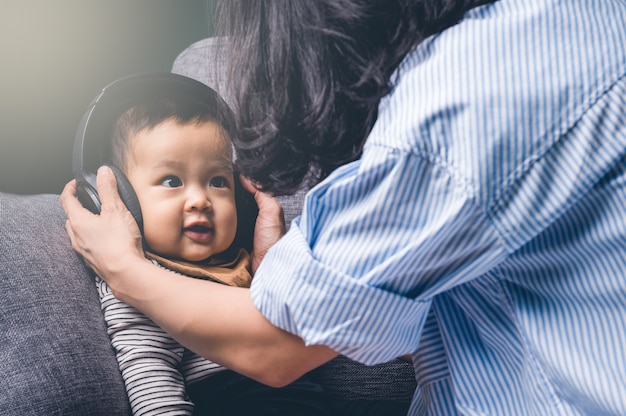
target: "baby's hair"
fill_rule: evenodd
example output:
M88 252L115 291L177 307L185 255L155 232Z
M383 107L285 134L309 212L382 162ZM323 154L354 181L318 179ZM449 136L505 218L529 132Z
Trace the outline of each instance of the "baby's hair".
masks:
M180 125L197 124L208 122L215 122L222 128L226 140L231 141L235 133L234 115L229 107L216 93L214 97L206 97L202 102L195 97L182 93L180 94L173 94L167 97L136 104L128 109L117 119L112 134L111 157L110 163L125 172L127 171L129 139L140 132L150 130L167 121L173 121Z

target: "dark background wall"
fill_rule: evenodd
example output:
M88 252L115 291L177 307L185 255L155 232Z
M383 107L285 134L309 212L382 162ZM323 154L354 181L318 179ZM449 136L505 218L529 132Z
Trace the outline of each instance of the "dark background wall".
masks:
M59 193L66 182L71 179L71 150L76 128L88 104L100 89L116 78L138 72L169 71L176 56L188 45L211 34L211 0L53 0L1 0L0 5L0 191L21 194L44 193Z

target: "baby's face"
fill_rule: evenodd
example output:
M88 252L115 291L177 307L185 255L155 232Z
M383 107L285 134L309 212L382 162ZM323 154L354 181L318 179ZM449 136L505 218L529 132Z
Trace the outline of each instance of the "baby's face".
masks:
M204 260L227 249L234 240L237 224L231 146L218 125L212 122L180 125L174 121L166 121L149 130L141 131L129 140L129 155L126 175L137 195L143 216L145 239L150 249L166 257L194 261Z

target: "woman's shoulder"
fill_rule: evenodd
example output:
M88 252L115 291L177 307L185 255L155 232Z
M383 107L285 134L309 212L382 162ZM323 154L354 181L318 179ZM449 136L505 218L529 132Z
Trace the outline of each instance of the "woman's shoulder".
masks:
M482 163L496 152L511 158L507 164L517 166L530 156L550 147L583 116L590 106L624 75L626 64L626 52L622 45L626 42L626 12L614 13L609 5L586 1L568 3L504 0L469 11L460 23L424 41L408 54L395 74L395 88L381 103L377 122L368 141L428 155L436 155L453 164ZM517 151L509 153L503 147L514 141ZM605 8L604 12L618 16L607 16L597 11L596 7Z

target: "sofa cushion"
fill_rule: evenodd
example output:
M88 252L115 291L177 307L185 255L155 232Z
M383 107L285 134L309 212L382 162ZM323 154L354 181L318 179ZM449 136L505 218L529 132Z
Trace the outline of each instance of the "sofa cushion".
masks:
M22 196L0 193L0 329L0 415L72 415L91 416L130 415L130 410L124 387L105 327L93 278L71 247L64 228L65 216L58 202L58 195L36 195Z

